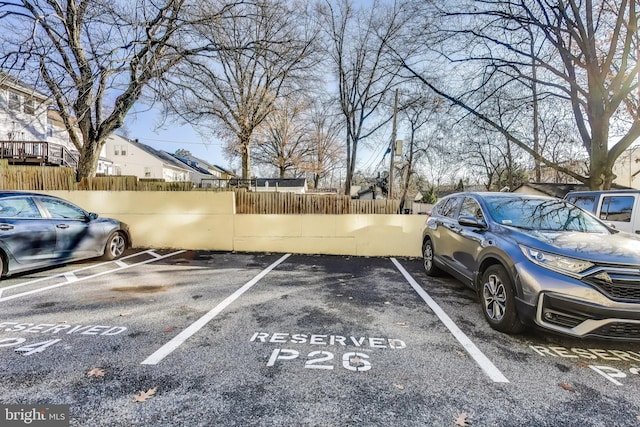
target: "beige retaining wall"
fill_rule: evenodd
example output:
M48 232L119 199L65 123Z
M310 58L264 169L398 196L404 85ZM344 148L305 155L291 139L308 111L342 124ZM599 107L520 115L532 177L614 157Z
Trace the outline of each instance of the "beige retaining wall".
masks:
M131 229L133 242L136 247L216 250L227 251L352 255L357 256L402 256L417 257L421 255L421 235L425 217L420 215L235 215L234 192L136 192L80 191L46 191L45 193L55 195L69 200L90 211L128 223Z

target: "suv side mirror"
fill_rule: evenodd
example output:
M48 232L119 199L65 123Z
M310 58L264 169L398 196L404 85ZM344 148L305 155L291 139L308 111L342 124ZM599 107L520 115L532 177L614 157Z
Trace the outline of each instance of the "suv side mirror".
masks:
M471 216L460 216L458 220L459 225L469 227L482 229L487 227L485 221Z

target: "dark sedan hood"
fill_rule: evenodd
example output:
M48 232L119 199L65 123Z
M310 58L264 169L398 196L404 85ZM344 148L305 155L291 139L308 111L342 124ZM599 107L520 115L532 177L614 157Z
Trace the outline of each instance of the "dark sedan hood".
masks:
M567 256L601 263L624 264L640 265L640 237L624 233L608 234L573 232L529 231L518 230L527 237L520 242L525 245ZM537 243L529 239L536 239Z

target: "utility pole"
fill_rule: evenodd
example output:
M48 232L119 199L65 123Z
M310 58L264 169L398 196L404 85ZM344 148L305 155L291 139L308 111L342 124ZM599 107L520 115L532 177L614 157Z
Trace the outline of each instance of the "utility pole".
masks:
M388 199L392 199L393 197L394 166L396 142L397 124L398 95L398 89L396 89L395 94L394 110L393 114L392 129L390 157L390 166L388 186Z

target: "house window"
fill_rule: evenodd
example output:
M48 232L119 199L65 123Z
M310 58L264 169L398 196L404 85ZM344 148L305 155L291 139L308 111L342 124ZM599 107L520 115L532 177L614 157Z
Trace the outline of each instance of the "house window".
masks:
M24 111L25 113L30 115L34 115L35 111L35 103L34 99L26 99L24 103Z
M117 156L120 154L120 148L121 146L119 145L115 145L114 148L114 155Z
M121 154L122 156L126 156L127 154L127 147L126 145L122 145L121 148Z
M20 109L20 95L14 92L9 92L8 108L11 110L15 111L19 111Z
M144 170L144 174L145 178L151 178L151 169L149 167L145 167Z

